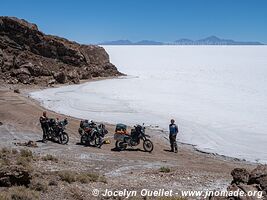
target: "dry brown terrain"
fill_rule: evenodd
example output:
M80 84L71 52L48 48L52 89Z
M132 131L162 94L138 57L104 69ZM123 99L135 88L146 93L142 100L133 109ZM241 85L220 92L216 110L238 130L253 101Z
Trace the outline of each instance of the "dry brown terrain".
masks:
M79 124L79 120L68 116L64 116L50 111L48 111L48 117L69 118L69 124L66 129L70 136L70 142L66 145L61 145L56 143L50 142L45 143L37 142L38 148L15 146L14 143L19 142L25 142L30 140L37 141L41 140L42 134L39 123L39 117L42 113L44 109L25 95L25 90L20 94L15 93L6 87L2 87L0 91L0 120L2 124L0 127L0 147L6 147L20 149L26 148L31 150L35 155L41 157L50 154L57 158L58 162L39 160L34 162L34 168L43 173L57 171L67 170L78 173L83 172L87 172L99 174L105 176L105 181L90 182L83 184L79 182L68 183L63 181L58 181L57 186L49 186L47 192L41 192L41 199L89 199L94 188L102 190L107 189L129 189L140 190L145 188L153 190L158 189L172 189L177 192L183 190L222 189L229 185L232 179L230 172L236 167L244 167L250 170L254 165L238 160L220 156L198 152L191 145L179 144L179 150L178 154L168 152L169 147L168 142L164 137L164 133L158 130L147 129L147 134L150 134L155 147L153 153L147 153L142 151L142 147L139 149L132 149L122 152L113 151L114 145L113 135L114 125L108 125L109 134L107 136L110 140L112 144L104 144L101 149L90 147L86 147L76 144L81 140L77 131ZM161 166L170 169L169 173L160 172ZM45 179L53 177L51 174L44 177Z

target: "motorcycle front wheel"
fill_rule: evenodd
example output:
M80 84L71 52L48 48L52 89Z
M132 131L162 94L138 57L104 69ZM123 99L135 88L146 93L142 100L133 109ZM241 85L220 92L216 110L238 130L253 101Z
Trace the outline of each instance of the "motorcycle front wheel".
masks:
M100 137L96 137L95 140L95 146L100 146L101 145L101 141Z
M116 141L116 145L115 143L117 149L121 150L122 151L126 149L127 148L127 144L121 141Z
M63 132L62 132L59 137L59 143L62 144L67 144L69 140L69 137L67 133Z
M145 139L147 140L144 140L143 145L144 150L147 152L152 152L154 147L153 148L153 144L149 139Z

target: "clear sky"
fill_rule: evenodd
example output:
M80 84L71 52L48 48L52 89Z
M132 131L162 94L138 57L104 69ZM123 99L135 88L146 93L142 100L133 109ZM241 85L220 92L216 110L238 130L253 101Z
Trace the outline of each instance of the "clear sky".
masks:
M232 39L242 41L258 41L263 43L267 43L267 0L41 0L0 0L0 15L9 16L16 16L37 24L40 30L46 33L60 36L83 43L95 43L112 40L125 39L136 41L145 39L154 40L165 42L172 41L182 38L198 39L213 35L223 38Z

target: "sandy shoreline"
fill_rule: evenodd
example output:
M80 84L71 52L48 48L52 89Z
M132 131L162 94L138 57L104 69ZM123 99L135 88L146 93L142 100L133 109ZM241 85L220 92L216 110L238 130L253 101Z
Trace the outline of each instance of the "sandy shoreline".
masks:
M214 155L218 157L218 159L224 159L231 160L240 161L245 163L254 165L256 163L249 161L244 160L246 159L241 159L233 157L227 156L228 155L223 155L216 153L208 152L198 149L196 145L189 143L178 142L180 145L189 147L191 149L194 151L199 152L205 154ZM25 97L29 97L31 101L35 102L38 106L42 107L44 110L48 110L47 108L44 108L38 100L34 99L29 96L29 93L42 90L51 88L52 87L45 87L41 88L37 86L36 88L30 88L22 89L21 92ZM89 80L82 80L79 84L89 83L92 82L105 80L123 78L127 76L122 76L116 77L118 76L114 77L104 77L96 78ZM58 88L71 85L72 84L66 85L68 84L54 84L52 88ZM105 124L110 126L114 129L115 125L107 122L104 122ZM70 117L74 119L80 120L82 119L72 116L62 114L65 116L66 116ZM62 115L61 114L54 111L53 110L49 110L49 111L53 113ZM158 129L158 130L163 132L163 130L162 129Z
M161 134L159 130L147 130L147 133L152 136L152 140L154 143L155 149L151 154L136 150L121 152L115 152L111 150L115 147L113 137L114 125L106 124L109 131L108 137L111 141L111 144L105 145L100 149L77 145L80 139L77 130L79 126L79 119L67 116L70 123L67 127L67 131L70 136L70 140L69 144L64 146L50 142L46 144L38 143L38 148L32 150L37 154L43 154L50 153L59 157L67 163L71 161L72 165L68 164L59 166L53 166L53 168L70 168L79 171L86 169L90 169L94 171L99 171L107 177L107 184L97 186L103 189L108 188L116 189L132 188L136 189L147 188L172 188L181 190L198 189L225 189L230 182L232 178L230 174L231 170L237 167L243 167L249 170L255 167L255 164L232 158L197 151L192 145L179 143L179 150L178 154L168 152L169 146L167 142L157 137ZM0 110L1 115L0 120L3 124L0 128L1 131L0 142L1 147L5 146L15 148L14 141L24 142L30 140L40 141L42 135L38 119L44 109L43 109L38 102L28 97L27 93L34 90L45 89L40 87L33 87L29 89L22 86L0 86ZM165 174L159 174L159 168L163 166L171 168L171 173ZM48 110L48 116L62 118L67 117L65 116ZM21 94L14 93L13 88L20 88ZM51 166L42 166L45 170L51 170Z

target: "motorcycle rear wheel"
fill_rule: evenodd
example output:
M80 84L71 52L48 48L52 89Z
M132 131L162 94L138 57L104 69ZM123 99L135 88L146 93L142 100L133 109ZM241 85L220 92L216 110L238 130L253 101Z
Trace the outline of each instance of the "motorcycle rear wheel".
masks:
M148 139L146 139L145 141L144 139L143 146L144 150L147 152L152 152L154 147L152 142Z
M121 141L116 141L115 146L116 144L116 148L122 151L126 149L127 148L127 144Z
M87 143L87 136L86 135L82 135L81 138L80 142L82 145L86 145Z

